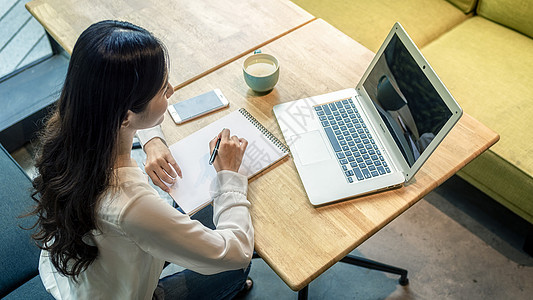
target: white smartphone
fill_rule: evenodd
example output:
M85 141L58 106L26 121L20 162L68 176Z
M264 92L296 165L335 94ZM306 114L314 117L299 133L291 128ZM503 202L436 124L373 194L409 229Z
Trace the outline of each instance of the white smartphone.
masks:
M229 106L229 102L219 89L215 89L208 92L180 102L172 105L169 105L168 110L172 118L176 124L181 124L188 121L209 113Z

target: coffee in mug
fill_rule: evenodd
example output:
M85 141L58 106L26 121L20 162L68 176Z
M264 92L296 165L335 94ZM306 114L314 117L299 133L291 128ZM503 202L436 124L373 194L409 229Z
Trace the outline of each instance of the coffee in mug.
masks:
M250 88L257 92L265 92L273 89L279 78L279 62L273 55L261 53L260 50L256 50L253 55L252 55L245 60L243 64L243 72L245 81Z

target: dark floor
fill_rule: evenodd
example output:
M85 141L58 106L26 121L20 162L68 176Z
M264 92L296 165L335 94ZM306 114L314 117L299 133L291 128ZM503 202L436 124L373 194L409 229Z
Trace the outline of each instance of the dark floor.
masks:
M339 263L325 272L309 286L309 299L530 299L533 294L533 258L522 250L523 239L531 225L482 193L455 175L356 249L352 254L404 268L409 271L409 286L403 287L398 284L398 276ZM254 259L251 275L256 284L246 299L295 299L298 294L288 288L270 268L261 259ZM14 152L13 156L29 173L33 174L31 155L32 147L26 146ZM145 158L142 150L134 150L134 157L140 162Z

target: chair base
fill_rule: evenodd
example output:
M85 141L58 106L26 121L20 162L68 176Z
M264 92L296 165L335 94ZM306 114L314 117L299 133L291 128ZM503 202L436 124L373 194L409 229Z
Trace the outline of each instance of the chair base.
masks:
M403 286L408 285L409 281L407 277L407 270L396 267L371 260L351 255L347 255L339 261L349 264L366 268L385 272L400 275L399 284ZM298 300L304 300L308 298L308 286L306 286L298 292Z
M405 286L409 284L409 281L407 277L408 271L404 269L385 264L375 261L351 255L347 255L339 261L353 265L375 270L400 275L399 284ZM298 291L298 299L303 300L308 298L308 285ZM260 258L260 256L254 251L252 258Z

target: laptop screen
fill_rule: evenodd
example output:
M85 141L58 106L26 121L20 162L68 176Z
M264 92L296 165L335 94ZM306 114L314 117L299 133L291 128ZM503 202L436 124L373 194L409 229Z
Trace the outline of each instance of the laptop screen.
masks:
M363 84L365 89L371 98L382 119L387 126L406 161L410 167L414 165L416 161L453 114L445 103L396 34L394 34L390 42Z

